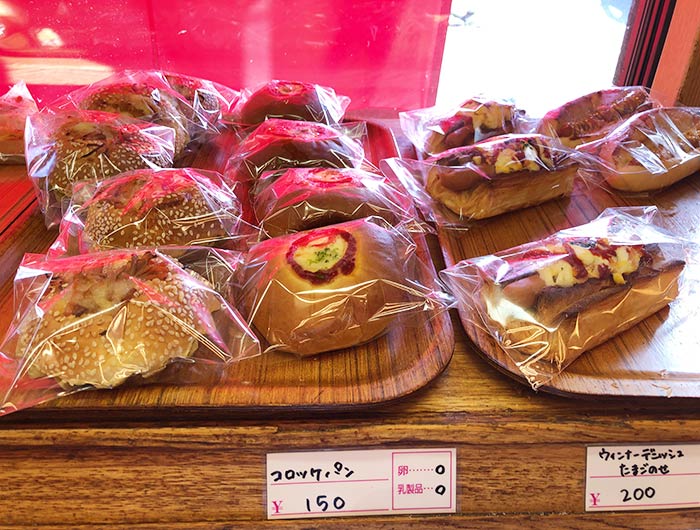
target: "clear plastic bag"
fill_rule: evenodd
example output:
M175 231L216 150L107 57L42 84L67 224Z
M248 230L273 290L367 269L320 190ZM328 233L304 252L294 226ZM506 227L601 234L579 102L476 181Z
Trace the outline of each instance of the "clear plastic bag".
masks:
M173 163L173 129L115 114L93 111L69 110L58 112L43 111L31 115L27 120L25 135L27 171L35 186L41 209L44 214L47 226L51 227L59 223L62 216L63 203L71 196L73 184L84 180L101 181L123 172L141 168L171 167Z
M458 107L433 107L402 112L399 113L401 129L419 153L434 155L450 149L470 145L498 135L519 132L517 125L519 117L523 115L525 111L518 110L514 104L504 101L498 101L480 97L468 99Z
M535 132L557 138L567 147L572 147L599 139L623 121L635 114L646 110L658 105L650 96L649 92L646 88L639 86L625 86L605 89L590 93L577 98L549 111L540 119L535 128Z
M37 112L37 105L24 82L20 81L11 87L8 92L0 97L0 164L23 164L25 160L24 134L26 117Z
M211 246L242 250L246 249L249 242L258 238L258 230L241 220L242 206L234 192L216 172L187 168L177 169L144 169L124 173L98 183L89 182L74 186L72 202L62 220L59 236L49 251L50 255L74 254L124 248L174 246Z
M582 145L578 149L587 154L586 167L589 172L600 177L611 187L619 191L644 193L664 188L700 170L700 108L686 107L664 107L651 109L631 117L600 140Z
M345 127L332 127L324 124L301 121L274 119L268 119L249 134L239 145L229 160L225 173L233 181L242 181L259 178L263 172L292 167L359 167L363 161L364 155L362 140L366 135L366 127L364 123L356 124Z
M52 260L40 255L26 255L15 277L15 318L0 349L0 414L12 412L82 390L115 388L134 378L143 381L158 381L158 374L167 372L171 364L180 363L195 370L202 365L220 371L224 366L260 354L259 342L236 311L195 272L186 270L178 262L161 252L152 250L128 251L121 250ZM185 367L180 366L174 371L187 380Z
M173 89L162 72L145 70L125 70L114 74L104 79L71 92L52 105L55 108L74 108L114 113L150 122L154 124L171 128L174 132L175 157L180 156L190 141L212 129L207 117L196 109L180 93Z
M672 302L680 294L682 274L692 245L651 224L655 207L638 210L608 209L592 222L558 232L547 238L493 254L461 261L439 273L457 300L462 319L488 332L513 361L534 388L545 384L565 369L582 354L634 325Z
M272 237L371 216L378 216L395 225L414 217L413 203L407 195L384 176L354 168L291 168L278 173L265 173L261 179L261 183L269 179L272 183L262 186L262 191L253 197L253 205L259 225L268 236Z
M240 92L219 83L174 72L162 72L163 76L172 88L188 101L192 107L199 122L204 119L204 122L217 128L221 127L219 123L229 117L240 98Z
M404 229L391 227L383 219L372 217L266 240L254 246L247 255L241 277L241 299L249 322L267 342L266 351L279 350L293 353L303 357L345 348L370 341L385 333L391 325L401 325L409 329L416 312L442 310L446 308L446 298L438 283L432 268L417 257L415 243Z
M295 81L273 80L253 88L244 90L234 112L234 120L243 125L257 125L270 118L316 122L331 125L340 123L350 102L349 97L337 95L333 89L315 84Z
M578 154L572 149L564 148L551 138L538 134L520 135L513 134L495 137L473 145L449 150L423 161L407 160L395 158L382 161L381 166L383 173L397 177L413 196L416 203L426 219L442 226L457 228L467 227L473 221L491 217L510 211L534 205L571 194L575 177L579 169Z

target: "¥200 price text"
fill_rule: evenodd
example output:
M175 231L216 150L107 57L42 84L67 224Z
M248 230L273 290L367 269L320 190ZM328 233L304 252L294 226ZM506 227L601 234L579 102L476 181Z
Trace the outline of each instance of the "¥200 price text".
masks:
M273 483L284 481L299 481L314 480L318 482L326 480L344 479L349 478L354 474L354 471L339 461L333 463L332 468L315 467L311 467L304 469L295 469L291 468L283 470L274 470L269 473Z

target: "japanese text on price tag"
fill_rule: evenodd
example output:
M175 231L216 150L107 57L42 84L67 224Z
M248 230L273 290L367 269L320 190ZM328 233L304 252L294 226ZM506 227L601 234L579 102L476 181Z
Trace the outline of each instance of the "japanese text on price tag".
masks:
M290 453L273 453L267 455L267 513L269 519L366 515L386 515L398 513L450 513L456 510L455 482L456 449L417 449L405 450L321 451Z
M588 446L587 451L585 502L586 511L638 510L693 508L700 508L700 444L668 445L654 445L616 446Z

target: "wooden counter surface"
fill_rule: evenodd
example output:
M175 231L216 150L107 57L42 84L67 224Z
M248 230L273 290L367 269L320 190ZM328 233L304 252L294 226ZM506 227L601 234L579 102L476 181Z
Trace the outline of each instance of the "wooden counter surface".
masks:
M538 394L498 373L474 352L456 320L457 348L448 370L430 386L403 401L367 410L334 414L293 414L281 412L218 413L204 410L164 411L126 417L74 413L65 417L49 417L34 409L0 419L0 482L5 493L0 499L0 529L37 525L77 528L116 525L162 528L501 528L537 527L543 529L582 528L669 529L698 528L700 510L598 514L584 514L585 447L590 444L697 443L700 431L700 408L696 401L675 399L620 401L583 401ZM457 515L401 516L285 521L265 521L265 454L292 450L457 447Z
M600 513L584 513L585 446L599 444L663 444L700 442L700 404L697 400L674 398L576 400L536 392L498 372L479 355L463 331L456 315L451 315L457 339L454 355L446 371L428 386L398 402L340 412L293 411L289 409L240 410L188 407L105 412L79 409L30 409L0 418L0 530L27 527L56 528L253 529L374 528L567 529L688 529L700 527L700 510ZM457 449L457 513L451 515L399 516L267 521L265 506L265 454L295 450L453 447ZM23 250L42 251L51 234L36 237L6 229L0 273L12 275ZM29 234L41 234L41 220L32 206L19 217L23 226L34 226ZM6 287L1 299L10 295Z

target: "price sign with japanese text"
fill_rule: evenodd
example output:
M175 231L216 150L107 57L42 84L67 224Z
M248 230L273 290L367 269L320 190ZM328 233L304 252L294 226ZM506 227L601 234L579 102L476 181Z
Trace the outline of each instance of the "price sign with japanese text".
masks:
M676 444L662 445L653 444L649 445L620 446L587 446L585 502L585 511L651 510L660 509L700 508L700 444Z
M267 455L267 519L282 519L318 517L423 513L452 513L456 511L455 477L456 461L456 449L321 451L307 452L273 453Z

